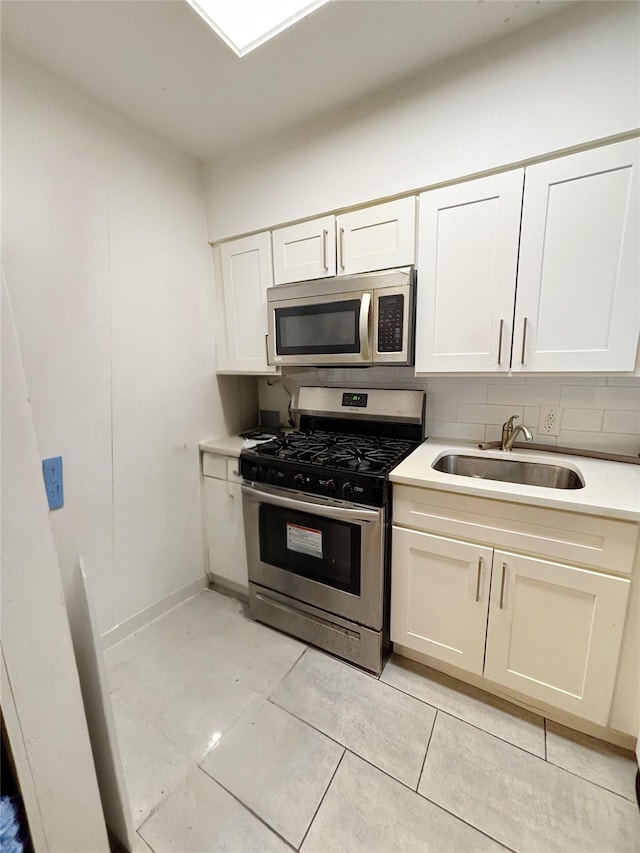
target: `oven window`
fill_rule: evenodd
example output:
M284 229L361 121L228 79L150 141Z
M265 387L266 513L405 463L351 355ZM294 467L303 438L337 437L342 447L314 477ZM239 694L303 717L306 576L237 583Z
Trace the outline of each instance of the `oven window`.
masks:
M359 333L358 329L360 306L360 300L349 300L330 303L275 309L276 337L276 346L278 355L352 353L358 353L360 349Z
M358 595L360 595L361 529L358 525L262 503L259 509L259 536L261 561L332 587Z

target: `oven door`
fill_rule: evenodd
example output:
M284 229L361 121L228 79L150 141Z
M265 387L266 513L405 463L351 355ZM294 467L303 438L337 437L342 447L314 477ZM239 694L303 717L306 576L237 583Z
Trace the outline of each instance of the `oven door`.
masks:
M384 509L361 507L261 485L243 483L242 491L249 580L290 597L376 630L383 628L384 559Z
M349 293L318 296L308 296L269 302L269 324L268 347L269 363L279 365L326 365L371 364L373 359L371 325L372 295L370 291L354 291Z

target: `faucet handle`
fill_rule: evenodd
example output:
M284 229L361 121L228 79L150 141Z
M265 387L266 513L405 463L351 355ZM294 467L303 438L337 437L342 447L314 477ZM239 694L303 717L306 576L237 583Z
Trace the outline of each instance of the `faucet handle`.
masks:
M513 422L517 419L519 419L519 415L515 414L508 419L508 421L503 424L503 430L505 430L509 431L513 430Z

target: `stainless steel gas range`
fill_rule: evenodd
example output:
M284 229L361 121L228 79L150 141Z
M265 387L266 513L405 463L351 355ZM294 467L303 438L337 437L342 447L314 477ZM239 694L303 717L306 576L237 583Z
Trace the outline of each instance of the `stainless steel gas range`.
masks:
M389 566L391 519L391 492L388 474L424 437L424 391L301 387L299 397L300 430L241 452L240 464L249 577L249 607L252 617L292 634L379 674L389 647Z

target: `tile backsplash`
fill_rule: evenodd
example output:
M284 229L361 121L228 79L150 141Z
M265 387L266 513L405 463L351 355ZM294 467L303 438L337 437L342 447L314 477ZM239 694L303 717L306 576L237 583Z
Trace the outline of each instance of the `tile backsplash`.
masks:
M556 376L552 377L415 377L411 368L380 367L360 369L289 369L280 377L261 378L259 385L260 408L280 409L282 422L287 423L287 407L290 394L295 408L299 385L332 385L356 388L378 387L423 389L427 392L426 431L431 438L489 441L499 439L503 422L512 414L518 414L519 422L531 427L536 442L554 445L632 455L640 454L640 377L621 378ZM559 417L559 436L552 436L538 432L541 415L548 406L553 406Z

